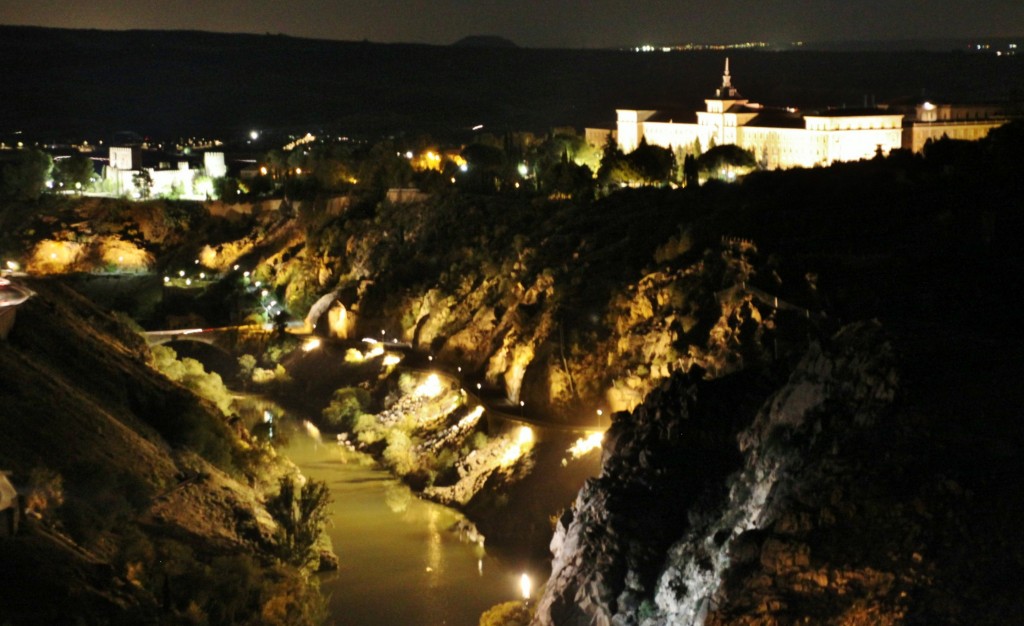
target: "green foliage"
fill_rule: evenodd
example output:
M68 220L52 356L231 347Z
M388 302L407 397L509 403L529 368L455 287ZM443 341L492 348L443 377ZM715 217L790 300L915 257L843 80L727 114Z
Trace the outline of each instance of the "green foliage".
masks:
M201 362L191 358L177 359L177 354L173 349L166 346L159 345L151 347L154 358L154 366L172 380L181 384L195 393L216 405L225 415L229 414L232 399L230 390L225 386L219 374L212 372L207 372Z
M626 156L612 138L610 137L605 147L598 172L598 181L603 185L623 186L638 184L664 184L672 181L675 168L675 157L670 149L649 145L644 138L634 151Z
M644 138L636 149L626 157L642 182L649 184L656 184L667 183L671 181L675 163L675 158L671 150L658 146L648 144Z
M732 144L713 147L696 159L696 165L699 172L711 178L726 178L729 172L736 174L744 174L758 166L754 153Z
M390 142L383 142L374 146L359 167L358 180L358 187L381 194L389 188L402 187L407 187L412 179L413 171L408 159L398 155L394 145Z
M224 421L216 419L200 405L187 402L184 398L171 400L166 398L158 405L150 406L143 415L161 434L170 444L189 447L217 466L226 470L237 469L238 449L237 440ZM196 394L205 397L226 414L231 404L231 395L217 373L206 373L201 363L192 359L178 360L174 350L165 346L154 346L152 350L154 361L153 366L170 379L178 382Z
M531 620L532 616L531 612L524 602L517 601L510 601L490 608L480 616L479 626L528 626Z
M244 354L237 358L240 369L239 375L244 379L247 380L251 379L255 368L257 364L256 358L250 354Z
M133 175L133 182L138 192L139 198L145 200L150 198L154 182L148 169L141 169Z
M0 198L12 200L36 200L41 196L46 187L46 183L53 167L53 161L49 155L37 149L15 151L12 156L0 162Z
M641 603L637 615L640 621L654 617L658 612L656 604L650 598L645 598Z
M341 427L347 430L354 431L357 420L368 409L371 400L369 392L365 389L352 387L335 390L330 405L323 410L323 415L328 424L337 427Z
M401 430L395 428L387 432L386 437L387 446L383 454L383 460L396 474L401 475L411 474L419 469L419 459L415 449L415 444L411 437Z
M301 568L312 568L318 561L316 546L328 516L327 507L331 501L330 492L326 483L310 479L297 487L292 477L287 476L280 479L278 493L267 501L266 508L278 525L275 541L275 552L282 561Z
M268 567L247 553L224 554L211 557L195 552L185 544L169 539L148 536L131 527L125 531L113 563L127 580L151 593L161 604L168 623L312 626L323 623L326 616L326 599L321 595L315 578L304 576L292 568L278 565Z
M79 153L55 162L53 174L55 182L62 184L65 189L85 189L92 183L95 173L92 160L88 157Z

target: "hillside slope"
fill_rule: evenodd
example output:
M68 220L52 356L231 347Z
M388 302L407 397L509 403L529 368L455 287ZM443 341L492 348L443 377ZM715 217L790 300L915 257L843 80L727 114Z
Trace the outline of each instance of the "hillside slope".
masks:
M260 473L251 462L262 455L242 431L235 431L215 407L150 368L148 348L139 336L74 292L50 281L30 281L37 295L19 308L14 328L0 350L0 464L24 496L27 513L19 535L0 539L0 621L22 624L87 623L182 623L201 615L217 620L229 613L240 621L260 615L273 600L302 609L313 596L295 572L274 564L270 551L275 524L263 506L263 489L285 468L268 456Z

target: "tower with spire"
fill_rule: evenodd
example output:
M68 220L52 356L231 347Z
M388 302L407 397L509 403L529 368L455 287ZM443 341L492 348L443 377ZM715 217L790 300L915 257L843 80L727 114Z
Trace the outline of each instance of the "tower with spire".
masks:
M725 58L725 67L722 79L722 85L716 89L713 97L705 100L707 107L707 112L720 114L730 110L734 106L738 105L742 106L747 104L748 100L743 98L732 83L730 69L729 58Z
M724 73L722 79L722 86L715 91L716 98L721 99L727 99L738 100L742 98L739 93L732 84L728 57L726 57Z

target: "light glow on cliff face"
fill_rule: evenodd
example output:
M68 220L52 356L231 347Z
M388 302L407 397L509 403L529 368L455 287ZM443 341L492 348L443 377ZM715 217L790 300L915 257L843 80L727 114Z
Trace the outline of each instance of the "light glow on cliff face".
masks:
M414 395L418 397L434 398L440 395L443 391L443 387L439 378L436 374L432 374L414 390Z
M507 467L513 464L517 461L531 448L534 441L534 434L532 429L526 426L522 426L517 430L515 440L510 442L501 458L500 463L501 467Z
M585 437L577 439L575 443L566 450L573 459L577 459L585 455L595 449L600 447L603 441L603 433L593 433Z

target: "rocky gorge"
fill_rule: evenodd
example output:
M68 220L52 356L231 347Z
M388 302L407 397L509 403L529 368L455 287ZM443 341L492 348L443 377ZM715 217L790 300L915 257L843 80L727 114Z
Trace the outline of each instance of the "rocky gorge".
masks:
M319 412L366 395L339 424L423 494L463 509L491 542L552 545L552 575L533 616L534 624L827 624L1012 623L1020 611L1018 588L1024 557L1016 531L1024 520L1017 495L1021 465L1019 358L1021 342L1014 300L1023 266L1018 243L1022 222L1019 128L1010 127L979 144L940 143L927 152L814 170L758 173L735 185L710 184L698 189L626 189L591 200L442 193L407 204L355 197L344 203L318 198L213 214L198 206L112 206L114 201L83 201L69 215L7 216L5 242L16 240L39 272L68 270L45 265L62 237L93 251L110 236L133 245L157 282L198 266L218 276L197 285L155 286L159 297L132 312L154 328L186 313L194 326L287 320L265 315L274 301L337 345L379 336L548 425L576 427L613 414L597 477L556 487L566 446L540 442L503 467L504 452L520 444L505 432L477 445L471 412L450 383L437 400L410 400L416 385L394 370L333 395L342 384L325 373L348 358L344 348L293 357L253 350L254 371ZM130 221L105 233L100 217L105 211ZM73 270L100 271L93 254L81 254Z

